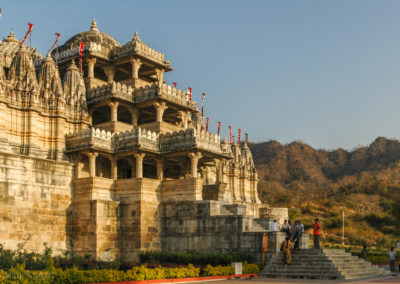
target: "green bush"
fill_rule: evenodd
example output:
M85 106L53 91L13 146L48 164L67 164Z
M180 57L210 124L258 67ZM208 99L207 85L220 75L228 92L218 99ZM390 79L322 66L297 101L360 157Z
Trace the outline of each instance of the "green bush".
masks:
M260 269L259 265L255 264L249 264L246 262L244 262L243 265L243 274L258 274L260 273Z
M235 274L235 270L231 265L227 266L216 266L214 267L210 265L207 265L204 269L204 276L216 276L229 275L233 275Z
M75 267L67 270L57 269L54 268L47 271L27 271L23 265L19 265L15 268L12 268L8 271L4 271L0 270L0 283L9 284L21 283L25 284L68 284L83 283L106 282L131 281L140 280L168 279L173 278L180 278L199 277L200 273L200 269L190 265L188 267L172 268L168 268L160 267L153 269L143 266L135 267L132 269L125 272L124 271L108 270L91 270L83 271Z
M214 266L219 265L229 265L233 262L242 262L250 260L246 256L239 254L215 253L200 253L178 252L144 252L139 255L140 263L152 263L169 264L167 263L181 264L185 265L189 263L195 265L199 265L204 266L209 264Z

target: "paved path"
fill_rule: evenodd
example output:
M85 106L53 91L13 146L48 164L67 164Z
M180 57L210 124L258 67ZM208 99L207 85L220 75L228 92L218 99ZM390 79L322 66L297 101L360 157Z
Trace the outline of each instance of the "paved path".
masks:
M250 279L221 280L215 281L207 281L207 284L259 284L266 283L270 284L275 283L279 284L290 283L302 284L308 283L306 284L329 283L335 284L340 283L367 283L372 284L377 283L375 284L381 283L385 284L386 283L400 283L400 274L396 274L395 276L387 276L368 278L353 280L321 280L299 279L279 279L259 277Z

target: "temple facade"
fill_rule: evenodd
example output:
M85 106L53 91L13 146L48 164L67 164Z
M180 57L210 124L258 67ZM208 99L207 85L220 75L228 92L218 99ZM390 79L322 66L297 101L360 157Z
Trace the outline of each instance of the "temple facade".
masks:
M260 202L257 191L258 177L247 141L230 143L213 133L207 132L196 102L190 100L186 92L166 84L163 73L172 71L170 62L163 54L150 48L135 33L131 41L124 45L99 30L94 20L89 30L75 35L44 58L32 47L27 47L11 32L0 44L0 238L6 247L14 248L25 239L27 249L40 250L44 241L56 249L71 250L98 260L135 259L141 251L187 251L252 252L260 249L260 234L269 230L272 218L287 219L287 209L270 208ZM83 74L78 66L80 42L85 43L82 56Z

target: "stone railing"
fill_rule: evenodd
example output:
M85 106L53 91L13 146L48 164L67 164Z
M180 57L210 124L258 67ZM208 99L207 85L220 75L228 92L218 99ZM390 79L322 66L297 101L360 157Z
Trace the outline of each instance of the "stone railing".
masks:
M194 129L181 130L183 131L161 134L160 137L160 152L167 152L176 151L180 150L187 149L194 147L217 153L221 153L220 141L218 135L210 133L204 131L199 133Z
M165 64L164 59L164 54L153 49L148 47L147 45L142 42L138 41L134 41L136 42L130 43L122 47L118 48L114 51L113 57L121 57L129 55L138 54L144 56L149 57L158 61L160 61L164 64Z
M75 48L73 49L66 50L59 52L56 51L58 50L53 51L52 57L56 62L63 61L67 59L70 59L71 57L75 57L79 55L79 48Z
M125 101L134 102L133 92L133 88L124 84L117 83L115 82L111 82L113 83L104 84L104 85L93 88L87 91L87 101L88 103L92 103L109 98L113 97L115 98L119 98L125 100Z
M219 154L222 153L218 135L205 132L198 132L194 129L180 130L182 131L163 134L159 134L139 127L128 131L117 134L113 134L108 131L92 128L87 129L75 132L66 136L66 148L68 151L92 148L105 150L111 152L122 152L132 150L140 147L154 152L161 153L184 150L196 147L196 148Z
M193 147L194 147L195 143L195 133L194 129L189 129L185 130L182 130L178 132L175 131L171 133L161 134L160 135L160 151L163 152L168 152L186 149Z
M114 143L116 151L123 152L121 151L129 150L141 147L157 152L159 151L158 143L159 139L159 135L155 132L143 129L139 127L130 131L122 132L114 136Z
M95 54L101 57L108 58L108 56L111 50L110 48L94 42L91 42L84 46L84 50L83 51L89 52L91 54ZM68 60L72 58L72 57L76 57L79 56L79 47L75 48L74 48L57 52L57 48L52 52L52 56L54 60L58 62Z
M107 131L93 128L88 128L83 130L75 132L66 136L66 147L67 151L74 150L93 148L100 149L112 152L114 147L113 146L113 139L114 135Z
M195 146L199 148L201 148L205 150L217 153L221 153L221 147L220 138L217 134L211 133L204 131L199 132L195 137Z
M197 103L193 101L188 101L187 96L185 92L165 84L151 84L153 85L148 85L139 88L134 91L135 102L140 102L156 98L156 97L161 98L180 105L192 108L193 109L197 109Z

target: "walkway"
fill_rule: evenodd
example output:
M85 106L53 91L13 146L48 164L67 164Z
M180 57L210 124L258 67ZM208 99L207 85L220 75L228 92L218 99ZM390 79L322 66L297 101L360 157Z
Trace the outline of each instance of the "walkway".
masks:
M270 284L275 283L283 284L288 283L308 284L313 283L317 284L322 283L329 283L333 284L342 283L367 283L372 284L377 283L400 283L400 273L395 276L387 276L368 278L361 279L343 280L321 280L299 279L277 279L260 277L249 279L222 280L218 281L207 281L207 284L257 284L266 283Z

